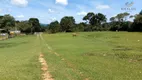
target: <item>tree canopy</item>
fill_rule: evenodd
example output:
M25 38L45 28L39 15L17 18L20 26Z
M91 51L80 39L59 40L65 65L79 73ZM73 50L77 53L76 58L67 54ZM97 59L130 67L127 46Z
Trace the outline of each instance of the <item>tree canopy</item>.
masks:
M138 14L142 15L142 9L141 12Z
M71 32L73 27L75 26L75 21L74 17L70 16L66 16L62 18L60 23L61 27L61 30L65 32Z
M40 32L41 31L41 27L38 19L36 18L31 18L30 17L29 22L31 26L31 30L32 34L34 32Z
M13 29L15 25L15 19L12 15L11 17L8 13L8 15L0 16L0 28L9 29Z
M58 21L53 21L55 22L51 22L48 29L49 29L50 33L55 33L60 32L60 25Z

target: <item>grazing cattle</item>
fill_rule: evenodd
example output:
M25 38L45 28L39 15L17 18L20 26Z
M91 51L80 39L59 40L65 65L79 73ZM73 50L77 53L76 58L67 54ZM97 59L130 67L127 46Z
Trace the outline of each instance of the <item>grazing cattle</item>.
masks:
M77 36L77 33L73 33L72 36L75 37Z

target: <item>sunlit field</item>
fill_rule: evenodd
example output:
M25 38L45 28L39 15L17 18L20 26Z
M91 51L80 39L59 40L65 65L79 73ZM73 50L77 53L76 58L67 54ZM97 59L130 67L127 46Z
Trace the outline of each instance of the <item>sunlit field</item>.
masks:
M44 34L43 37L45 40L44 45L45 45L42 51L46 56L46 59L49 66L49 69L55 80L141 80L142 78L142 63L142 36L141 38L142 33L138 33L118 32L91 32L89 33L78 33L78 37L72 37L72 34L69 33L67 34L62 33L49 35L50 34ZM50 52L50 47L48 50L49 45L52 49Z
M12 38L8 40L6 40L0 41L0 80L40 80L41 71L40 70L40 65L38 61L38 57L40 52L40 46L38 42L40 41L34 36L26 36L24 37L18 37Z
M40 53L44 54L44 58L46 59L48 66L48 70L54 80L141 80L142 78L142 36L141 38L142 33L115 32L83 32L81 33L77 33L77 37L73 37L71 33L43 34L40 36L25 36L17 37L3 41L0 41L0 64L1 62L0 69L0 80L41 80L41 75L42 71L40 69L41 67L39 62L38 59Z

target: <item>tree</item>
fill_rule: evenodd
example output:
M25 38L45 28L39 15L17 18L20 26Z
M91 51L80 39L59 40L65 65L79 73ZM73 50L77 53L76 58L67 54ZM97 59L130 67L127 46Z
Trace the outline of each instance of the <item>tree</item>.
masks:
M99 13L95 15L90 19L90 24L93 25L99 26L100 25L105 22L106 22L107 19L106 19L105 15L101 14L103 13Z
M135 16L131 15L130 16L129 18L133 18Z
M125 12L124 14L123 12L124 21L127 21L127 19L130 14L130 13Z
M103 23L102 25L102 29L101 30L105 31L109 31L110 29L110 24L108 23Z
M138 14L142 15L142 9L141 12Z
M3 23L2 18L3 20L3 16L0 16L0 28L2 28L4 24Z
M56 33L60 31L60 25L58 21L53 21L55 22L51 22L49 26L49 29L50 33Z
M115 17L111 17L110 20L111 22L115 22L115 20L116 22Z
M19 30L21 30L21 32L30 33L31 31L31 26L29 22L27 21L23 21L19 22L21 21L16 21L16 28Z
M89 12L86 16L82 17L84 18L82 19L86 21L86 23L90 22L90 20L95 14L93 12Z
M15 20L13 16L10 16L9 14L7 15L1 16L0 19L0 25L1 23L0 27L5 29L9 29L9 30L14 28L15 24Z
M84 25L86 24L82 22L80 23L75 25L75 28L74 26L73 31L82 32L83 32L86 25Z
M110 30L114 31L119 30L124 31L128 30L129 26L130 28L130 23L131 22L127 21L128 17L130 14L126 12L122 13L120 13L115 16L116 17L112 17L110 18L111 24L110 22L111 27ZM131 17L132 17L132 16L131 15Z
M126 21L128 16L131 15L129 13L125 12L123 13L117 14L117 16L115 17L117 21L122 22Z
M95 14L93 12L89 12L85 17L84 15L83 21L84 19L87 23L88 21L90 25L88 27L89 32L91 30L92 31L96 30L100 30L102 25L102 23L106 22L107 19L106 16L101 13ZM90 29L89 30L89 28L90 28Z
M30 17L29 22L31 26L31 33L38 32L42 31L41 30L41 27L38 19L36 18L31 18Z
M71 16L66 16L62 18L60 23L61 27L61 30L64 32L71 32L73 27L75 26L75 19Z
M136 18L135 18L133 23L130 29L132 31L137 31L142 32L142 15L137 15Z
M137 31L142 32L142 11L139 12L141 13L134 15L135 20L134 18L134 21L131 26L130 25L129 31Z

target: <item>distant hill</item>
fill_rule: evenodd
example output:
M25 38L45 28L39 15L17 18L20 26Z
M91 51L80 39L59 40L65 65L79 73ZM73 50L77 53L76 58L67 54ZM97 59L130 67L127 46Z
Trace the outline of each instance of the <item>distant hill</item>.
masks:
M40 23L41 26L46 27L50 24L48 24Z

